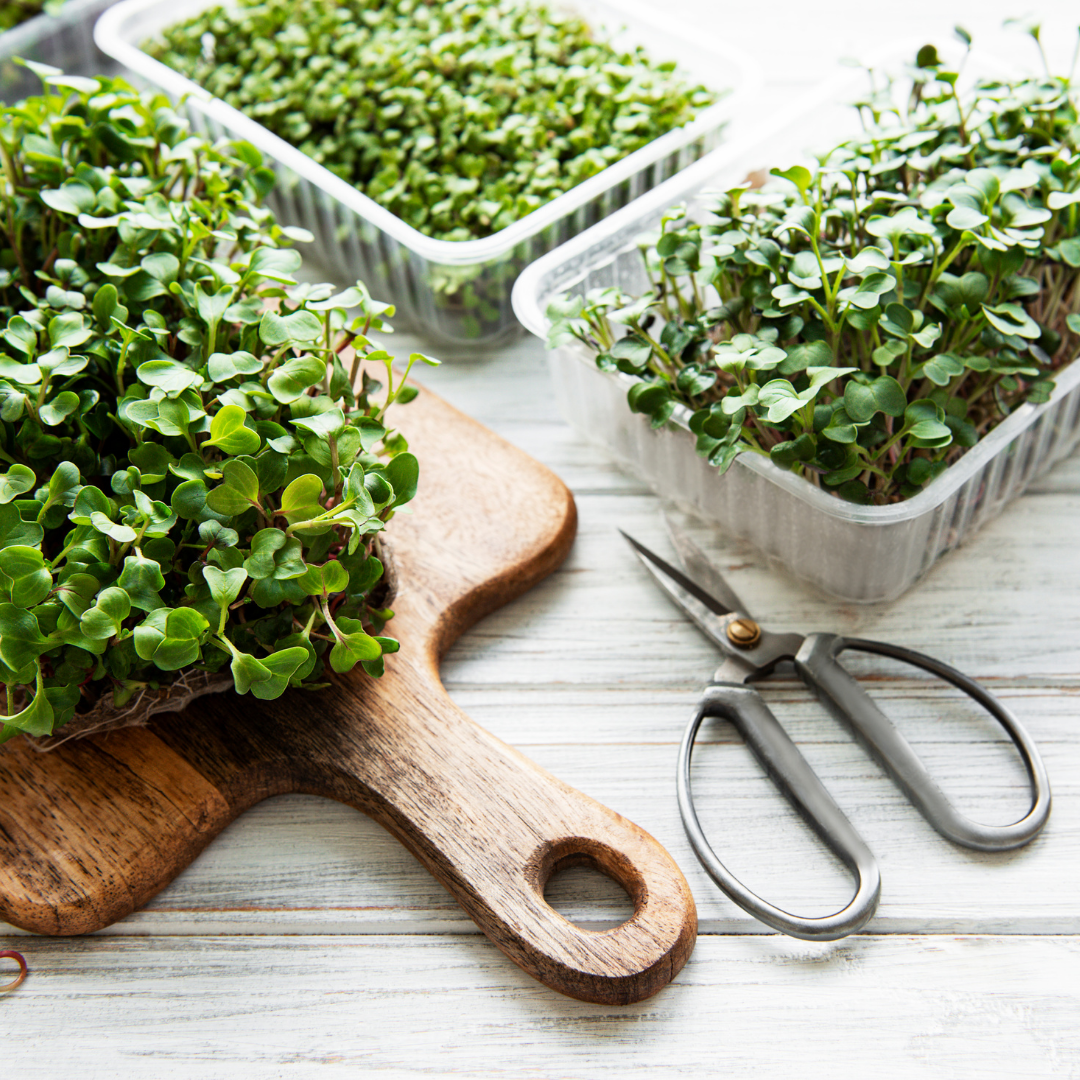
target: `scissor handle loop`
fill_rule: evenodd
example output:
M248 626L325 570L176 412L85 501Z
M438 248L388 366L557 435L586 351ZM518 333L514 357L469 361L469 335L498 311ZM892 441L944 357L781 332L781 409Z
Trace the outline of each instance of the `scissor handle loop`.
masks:
M711 684L686 729L680 748L677 784L679 808L688 838L704 869L727 896L753 916L782 933L808 940L835 940L859 930L874 915L880 894L880 873L874 857L756 690L743 684ZM731 721L782 793L830 849L846 864L856 879L856 892L850 903L835 914L819 918L799 917L772 905L746 887L721 862L706 839L694 807L690 775L691 754L699 729L706 717L718 717Z
M874 758L882 765L924 817L941 835L960 845L983 851L1003 851L1020 847L1032 840L1046 824L1051 808L1051 794L1045 767L1034 741L1007 707L976 681L935 658L892 644L828 634L808 635L794 662L798 674L838 719L850 726ZM909 743L858 683L840 664L837 657L847 649L891 657L939 676L972 698L999 722L1019 751L1031 782L1032 806L1025 816L1009 826L990 826L972 821L957 811L943 794Z

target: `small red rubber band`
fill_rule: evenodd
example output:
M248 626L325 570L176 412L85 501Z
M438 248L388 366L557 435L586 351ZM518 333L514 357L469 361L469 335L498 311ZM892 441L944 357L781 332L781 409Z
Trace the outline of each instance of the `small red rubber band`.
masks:
M23 982L27 975L28 969L26 961L22 954L13 950L8 950L4 951L0 951L0 959L12 959L16 961L20 969L19 974L9 983L0 987L0 993L11 991L15 989Z

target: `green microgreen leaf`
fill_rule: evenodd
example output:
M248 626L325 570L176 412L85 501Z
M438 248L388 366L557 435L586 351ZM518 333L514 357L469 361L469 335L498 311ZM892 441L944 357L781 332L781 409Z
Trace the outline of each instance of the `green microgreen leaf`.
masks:
M202 614L192 608L171 609L164 607L153 610L134 630L134 641L135 651L141 659L152 662L157 668L166 671L176 671L195 663L201 655L200 638L209 625Z
M358 662L375 660L382 655L382 647L376 638L366 633L361 622L355 619L341 618L337 620L337 642L333 647L330 654L330 662L333 669L340 673L349 672Z
M268 381L268 388L275 399L283 404L290 404L305 394L312 384L322 380L325 374L325 363L312 356L304 356L289 360L271 374Z
M14 499L36 487L36 477L34 471L24 465L16 463L10 466L5 473L0 474L0 504L10 503Z
M128 596L133 607L149 612L165 606L159 593L165 588L165 581L160 566L155 560L144 557L139 553L125 557L124 565L117 582L118 587L124 590Z
M251 454L258 450L261 443L258 433L245 426L247 415L243 409L236 405L225 405L214 417L211 423L209 445L217 445L223 452L234 455Z
M32 608L43 601L52 588L52 575L45 565L42 553L37 548L24 545L10 545L0 551L0 597L22 608Z
M349 582L349 575L342 563L334 561L320 566L309 566L304 574L298 578L298 584L309 595L325 597L345 590Z
M81 630L85 637L96 640L106 640L118 636L121 632L123 624L130 614L132 606L129 596L122 588L112 587L102 590L97 596L93 606L84 611L80 618Z

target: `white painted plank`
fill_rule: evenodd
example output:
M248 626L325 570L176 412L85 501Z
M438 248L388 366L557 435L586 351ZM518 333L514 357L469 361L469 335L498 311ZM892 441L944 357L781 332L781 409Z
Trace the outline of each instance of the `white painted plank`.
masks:
M499 1077L791 1076L806 1080L881 1076L983 1080L1076 1076L1079 1062L1080 944L1076 938L858 937L836 944L810 944L777 937L712 937L700 939L694 956L673 984L649 1001L621 1009L571 1001L533 982L481 937L414 939L366 937L20 940L32 970L24 985L4 1001L4 1074L34 1080L77 1074L85 1080L151 1075L155 1080L342 1075Z
M961 548L944 557L915 588L893 603L869 606L847 605L819 596L783 574L773 572L751 547L712 535L718 564L757 618L771 629L836 632L891 641L930 653L993 685L1008 685L1020 679L1053 679L1057 685L1075 685L1080 667L1080 607L1070 600L1080 593L1080 560L1076 559L1075 523L1080 517L1080 493L1023 496ZM662 552L668 550L658 501L651 496L580 497L578 539L564 567L519 600L489 616L447 653L443 670L447 686L512 681L543 685L551 681L619 685L651 683L697 685L716 666L716 650L663 596L616 532L620 526Z

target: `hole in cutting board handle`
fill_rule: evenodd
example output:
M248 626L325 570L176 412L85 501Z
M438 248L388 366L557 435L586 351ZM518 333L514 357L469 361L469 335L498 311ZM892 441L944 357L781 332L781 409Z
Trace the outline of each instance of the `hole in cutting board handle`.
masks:
M570 838L550 846L542 861L539 885L545 902L566 919L582 929L596 931L612 929L629 921L642 907L646 889L640 875L623 855L596 841Z

